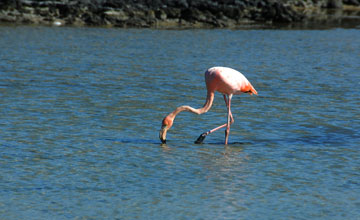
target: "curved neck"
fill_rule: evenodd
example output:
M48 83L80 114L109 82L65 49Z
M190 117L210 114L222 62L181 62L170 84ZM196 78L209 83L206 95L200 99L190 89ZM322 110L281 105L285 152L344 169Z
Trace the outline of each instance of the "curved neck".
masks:
M183 111L188 111L197 114L202 114L207 112L211 107L213 103L214 97L214 92L212 92L208 91L206 101L202 108L196 109L189 106L181 106L176 108L173 112L169 114L170 117L175 118L177 115L178 114Z

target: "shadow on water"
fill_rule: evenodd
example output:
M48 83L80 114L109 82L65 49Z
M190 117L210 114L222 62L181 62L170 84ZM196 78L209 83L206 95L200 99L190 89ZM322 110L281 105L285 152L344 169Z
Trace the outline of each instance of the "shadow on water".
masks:
M99 139L101 140L126 144L153 144L161 146L167 146L178 143L193 145L198 146L212 145L216 146L223 145L225 146L224 142L206 142L199 144L195 144L191 141L190 140L182 141L173 140L167 141L167 143L166 144L162 144L158 139L148 139L128 138L107 138L103 139ZM257 142L246 141L242 142L236 141L234 142L230 142L228 145L232 147L237 147L255 144Z
M234 142L229 142L227 146L228 146L235 147L241 147L249 145L251 145L254 143L249 141L244 142L240 142L236 141ZM215 145L217 146L222 145L226 146L224 143L225 142L205 142L201 144L196 144L200 146L207 145Z
M120 138L122 139L116 138L108 138L104 139L99 139L101 140L126 144L152 144L162 146L169 146L175 144L180 144L178 143L193 145L201 147L202 146L222 146L220 145L226 146L224 142L218 141L220 142L206 142L199 144L195 144L191 141L185 140L187 141L181 141L173 140L167 141L167 143L166 144L162 144L159 140L155 139L147 139L127 138ZM255 140L253 141L246 141L242 142L238 141L233 142L229 142L228 146L233 147L241 147L248 146L260 143L261 143L277 142L281 140Z
M278 144L282 145L283 144L297 144L312 145L335 144L343 144L345 140L355 140L360 138L359 136L354 134L350 137L346 137L350 134L341 136L334 137L330 135L311 135L295 137L280 138L262 139L255 139L240 141L229 142L228 146L233 147L242 147L255 145L270 144L276 145ZM223 141L206 142L199 144L195 144L190 140L168 140L167 144L163 144L157 139L150 139L128 138L107 138L102 140L121 143L128 144L152 144L162 146L167 146L175 144L186 144L198 146L218 146L225 145Z

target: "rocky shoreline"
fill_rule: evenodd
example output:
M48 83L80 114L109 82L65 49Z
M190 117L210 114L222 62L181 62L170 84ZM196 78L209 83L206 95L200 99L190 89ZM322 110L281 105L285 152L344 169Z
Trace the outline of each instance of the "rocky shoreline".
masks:
M0 5L0 23L13 24L32 24L49 25L96 26L150 28L239 28L259 26L263 27L284 26L310 27L315 26L327 26L360 27L360 0L234 0L212 1L200 0L1 0Z

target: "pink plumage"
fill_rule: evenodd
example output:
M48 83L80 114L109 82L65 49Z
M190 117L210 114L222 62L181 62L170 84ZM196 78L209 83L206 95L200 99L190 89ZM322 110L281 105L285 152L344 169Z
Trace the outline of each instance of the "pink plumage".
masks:
M238 95L242 93L248 93L257 95L257 91L255 89L243 74L231 68L225 67L213 67L208 69L205 73L205 79L207 90L207 96L206 101L203 107L198 109L193 108L189 106L182 106L178 107L172 112L165 117L162 122L162 126L159 135L160 140L164 143L166 143L166 136L167 132L171 127L175 118L180 112L184 111L188 111L197 114L202 114L208 111L211 107L214 99L214 95L215 91L222 93L227 107L228 112L227 123L226 123L200 135L198 139L194 143L202 143L206 136L211 133L224 127L226 127L225 134L225 144L228 145L228 139L230 130L230 126L234 121L231 111L231 101L233 94Z

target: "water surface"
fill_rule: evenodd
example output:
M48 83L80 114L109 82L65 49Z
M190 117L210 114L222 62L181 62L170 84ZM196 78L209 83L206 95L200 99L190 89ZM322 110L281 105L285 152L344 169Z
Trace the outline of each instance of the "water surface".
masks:
M13 27L0 27L0 214L1 219L268 219L360 219L360 164L359 160L360 132L360 29L306 30L175 30L33 27L17 26ZM196 108L201 107L205 101L204 71L211 66L229 66L242 72L259 92L259 96L242 95L233 97L232 110L236 122L231 127L229 146L224 146L224 131L213 132L200 146L193 143L201 133L226 122L226 108L221 94L217 94L213 108L203 116L185 112L180 114L169 132L167 145L161 145L158 136L162 118L179 105L190 105Z

